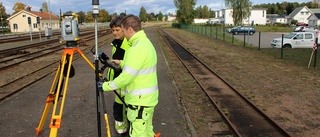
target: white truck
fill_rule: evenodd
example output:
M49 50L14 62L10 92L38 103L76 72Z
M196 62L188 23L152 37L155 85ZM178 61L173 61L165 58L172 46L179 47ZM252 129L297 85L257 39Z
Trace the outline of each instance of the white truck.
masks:
M316 33L314 32L291 32L293 33L285 34L283 37L283 48L312 48L314 45L316 38ZM281 48L282 40L282 38L276 38L271 41L271 47L277 48Z

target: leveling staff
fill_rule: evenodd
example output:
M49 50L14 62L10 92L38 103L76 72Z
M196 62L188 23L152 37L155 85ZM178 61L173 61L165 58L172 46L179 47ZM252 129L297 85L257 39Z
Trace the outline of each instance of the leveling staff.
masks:
M121 25L122 29L130 47L126 52L124 60L110 60L119 65L123 69L121 73L118 77L111 81L102 83L102 87L104 91L109 91L125 88L122 92L124 95L124 101L128 104L127 117L130 122L130 126L129 135L132 137L151 137L155 136L153 129L152 121L154 109L158 102L158 95L159 93L156 67L157 63L157 55L152 43L147 37L145 33L141 27L141 20L136 16L132 15L128 15L122 20Z

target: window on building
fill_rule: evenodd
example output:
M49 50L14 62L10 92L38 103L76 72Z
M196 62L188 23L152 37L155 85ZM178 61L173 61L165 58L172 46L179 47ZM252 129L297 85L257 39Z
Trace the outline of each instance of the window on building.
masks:
M262 17L264 17L264 10L262 13Z
M18 25L17 24L13 24L13 28L16 29L18 29Z
M304 12L301 12L301 15L304 15Z
M26 15L21 15L24 17L26 17Z
M309 12L306 12L306 15L309 15Z
M33 28L38 28L37 23L33 23Z

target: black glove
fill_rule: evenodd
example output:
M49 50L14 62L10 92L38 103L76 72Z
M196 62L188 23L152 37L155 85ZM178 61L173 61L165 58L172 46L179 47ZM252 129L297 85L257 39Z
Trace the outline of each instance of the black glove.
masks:
M97 84L98 91L103 91L102 84L103 86L104 81L102 77L99 77L99 81L98 79Z

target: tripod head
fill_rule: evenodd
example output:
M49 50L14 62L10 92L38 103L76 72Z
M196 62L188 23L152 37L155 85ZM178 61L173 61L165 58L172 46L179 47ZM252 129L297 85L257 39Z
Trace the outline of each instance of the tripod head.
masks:
M67 13L61 14L61 34L60 43L66 43L66 47L76 47L77 45L77 41L81 40L80 39L79 36L78 19L78 15L74 13L68 12Z

